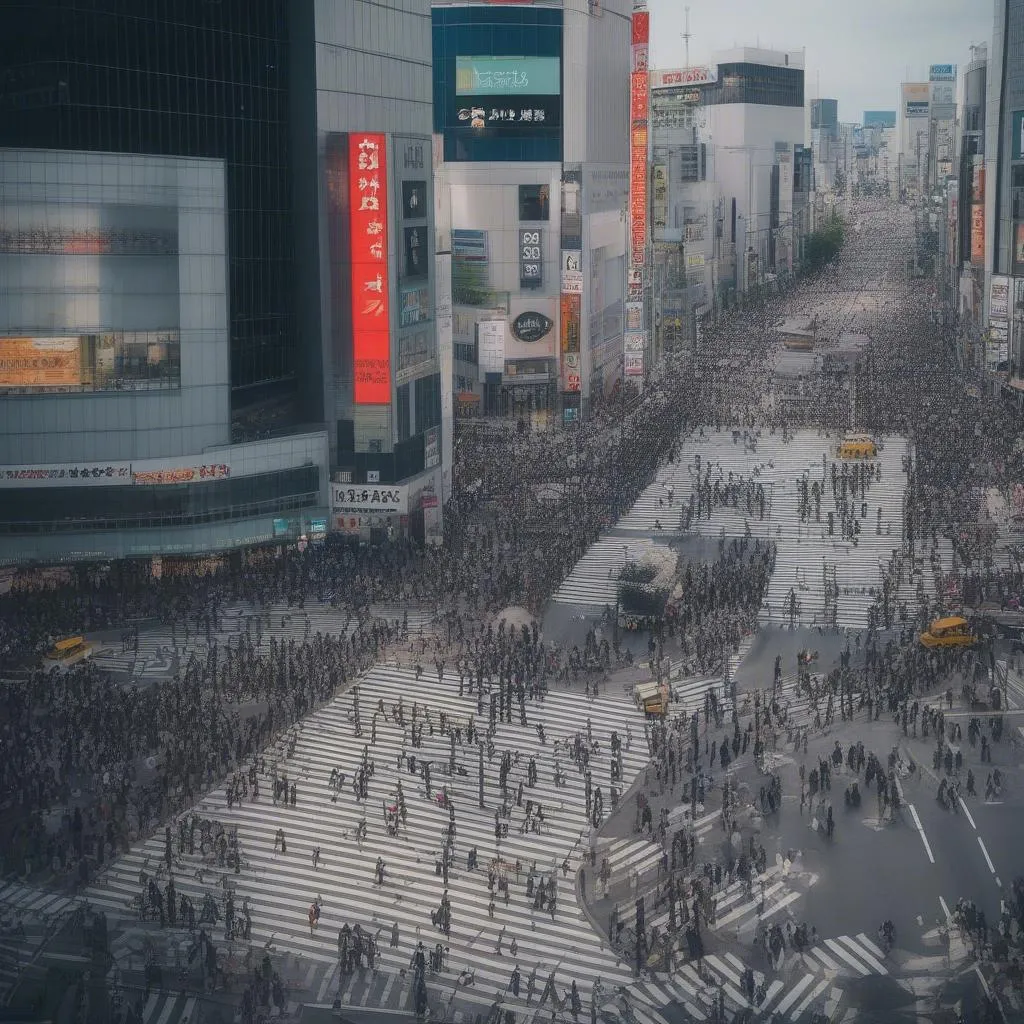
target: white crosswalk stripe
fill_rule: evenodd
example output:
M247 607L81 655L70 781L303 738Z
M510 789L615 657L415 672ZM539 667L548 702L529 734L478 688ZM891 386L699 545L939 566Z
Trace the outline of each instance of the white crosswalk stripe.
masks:
M456 810L458 853L447 884L452 906L449 965L456 975L463 965L475 969L475 986L458 990L458 1002L485 1009L509 983L508 947L515 937L523 977L536 965L540 987L553 969L560 997L575 978L585 1002L598 976L606 988L633 983L628 966L620 963L585 922L576 897L575 875L587 847L583 777L560 754L567 783L553 786L554 740L569 741L581 727L581 709L578 695L551 692L540 705L528 702L528 715L543 712L547 742L541 746L533 726L498 724L495 760L485 759L486 809L477 809L478 750L456 746L456 761L465 774L446 775L449 739L424 733L424 748L412 749L397 722L378 720L377 743L367 750L375 765L367 804L359 805L347 786L334 804L328 788L329 772L339 765L350 780L359 766L366 737L354 743L350 718L353 698L349 692L301 723L294 755L282 766L297 784L297 807L274 807L269 799L270 779L261 779L261 798L227 809L224 787L209 794L195 813L237 828L243 865L239 874L207 867L202 884L194 875L201 857L184 855L173 868L177 893L188 895L199 913L205 892L219 892L222 876L235 894L236 915L246 897L252 906L252 941L299 955L301 981L312 964L333 971L337 958L337 930L346 922L380 933L378 965L385 973L407 968L418 938L429 948L445 938L429 924L444 887L434 868L449 813L424 797L422 778L396 769L401 751L433 761L432 789L446 786ZM362 717L382 699L388 708L403 694L407 724L413 699L429 710L436 730L441 712L463 726L476 711L476 696L458 697L457 679L416 678L412 669L377 666L360 679ZM162 832L115 861L86 892L94 907L128 918L139 891L139 872L148 859L150 875L165 855ZM522 830L525 809L512 802L507 836L496 844L494 826L500 753L505 748L522 754L510 774L510 792L514 793L531 757L537 762L539 780L524 796L543 805L546 824L542 834ZM589 762L594 782L607 793L610 764L609 734L631 721L635 732L642 730L642 717L628 697L606 694L584 708L600 746ZM498 853L503 861L523 867L519 882L512 871L510 904L498 898L492 917L488 915L487 864ZM525 899L526 876L534 863L539 874L557 873L557 909L554 919ZM393 801L397 779L401 780L410 814L399 838L386 836L380 819L382 802ZM648 756L640 743L622 751L625 785L640 771ZM311 936L305 914L317 892L323 896L322 919ZM407 1005L411 972L388 991L392 1005ZM372 999L359 979L343 977L342 987L351 986L357 1000ZM386 861L385 886L371 885L377 854ZM449 997L453 981L446 975L430 979L430 985ZM475 845L479 852L479 870L466 872L466 852ZM285 829L288 853L274 852L277 827ZM360 847L354 831L364 816L370 833ZM392 923L399 924L399 947L388 946ZM323 850L319 869L311 867L312 846ZM315 975L313 992L323 988L323 974ZM338 989L327 986L324 996L332 999Z

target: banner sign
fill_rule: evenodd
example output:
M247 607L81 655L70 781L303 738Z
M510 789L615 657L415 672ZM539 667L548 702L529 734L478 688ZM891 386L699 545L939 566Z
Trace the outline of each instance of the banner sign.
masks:
M428 429L424 434L424 464L425 468L429 468L436 467L440 462L440 428L436 426Z
M554 325L551 318L542 313L533 311L526 311L519 314L513 321L510 328L513 335L517 340L526 343L534 343L546 336Z
M560 57L490 56L456 56L456 95L477 97L490 96L512 97L524 95L557 95L561 94Z
M627 331L624 336L624 351L627 353L643 352L645 347L645 334L642 332L631 332Z
M650 75L650 88L663 88L676 86L699 85L717 83L717 66L693 66L691 67L659 70L651 68Z
M363 485L348 485L331 483L331 510L336 515L404 515L408 513L408 485L373 486Z
M972 263L983 266L985 258L985 212L983 203L972 203L971 208L971 232L970 236L971 252L970 258Z
M560 325L561 349L563 353L580 353L580 330L581 296L573 294L562 294L560 302Z
M504 373L505 361L505 342L506 320L483 320L478 323L478 363L482 381L486 373Z
M582 250L561 250L561 293L566 294L583 294Z
M647 126L633 128L631 133L630 188L630 262L635 267L643 267L645 262L647 223Z
M354 375L354 403L359 404L388 404L391 400L389 281L388 265L386 137L379 133L354 133L349 136L349 174L351 225L351 289Z
M130 486L171 485L185 483L200 483L229 478L231 474L231 464L225 463L178 465L172 460L142 460L138 462L86 462L74 464L41 466L37 465L9 466L0 469L0 487Z

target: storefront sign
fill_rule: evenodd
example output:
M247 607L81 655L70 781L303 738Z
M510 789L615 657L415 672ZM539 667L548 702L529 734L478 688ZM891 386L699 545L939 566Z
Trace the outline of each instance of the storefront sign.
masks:
M331 483L331 508L334 515L352 516L367 515L406 515L408 511L408 485L370 486L354 486Z
M578 353L568 353L563 356L562 368L563 390L570 393L581 392L582 382L580 366L580 357Z
M561 293L566 294L582 294L583 288L582 255L581 250L561 250Z
M388 404L391 400L389 281L388 265L386 137L379 133L354 133L349 136L349 178L351 221L351 288L354 376L354 400L356 404Z
M400 294L400 326L405 327L414 325L429 320L431 315L430 302L430 292L427 286L402 287Z
M231 466L227 463L180 465L168 460L141 460L135 463L125 462L85 462L76 464L8 466L0 469L0 488L27 487L130 486L152 486L188 483L202 483L231 477Z
M557 95L561 93L560 61L557 57L491 56L456 56L456 95L473 97L486 96L513 97L519 95Z
M511 325L511 332L517 340L527 343L534 343L546 336L554 325L550 317L538 312L528 311L520 314L514 319Z
M644 372L644 355L642 351L636 352L627 352L624 355L624 374L627 376L642 376Z
M643 330L643 302L627 302L625 305L625 332L638 332Z

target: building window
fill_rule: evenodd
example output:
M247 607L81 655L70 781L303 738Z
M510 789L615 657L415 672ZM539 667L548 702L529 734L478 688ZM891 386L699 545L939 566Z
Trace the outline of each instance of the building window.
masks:
M15 534L65 533L86 530L115 530L191 526L266 516L319 505L319 469L313 465L262 474L197 483L149 486L114 486L51 488L29 488L6 490L0 508L0 533Z
M438 425L440 421L441 404L440 397L440 374L434 374L414 380L415 399L416 434L420 434L431 427Z
M520 185L518 189L519 201L519 221L548 221L550 216L550 185Z

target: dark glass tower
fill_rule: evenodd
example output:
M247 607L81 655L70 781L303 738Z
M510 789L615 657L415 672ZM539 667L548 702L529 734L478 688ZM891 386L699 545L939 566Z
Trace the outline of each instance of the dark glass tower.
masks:
M226 161L232 405L236 411L262 399L283 398L292 392L298 363L293 294L287 52L288 0L0 0L0 146L23 148L45 148L215 158Z

